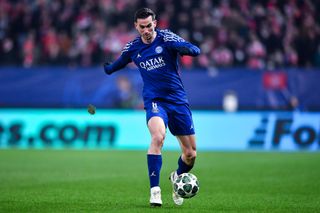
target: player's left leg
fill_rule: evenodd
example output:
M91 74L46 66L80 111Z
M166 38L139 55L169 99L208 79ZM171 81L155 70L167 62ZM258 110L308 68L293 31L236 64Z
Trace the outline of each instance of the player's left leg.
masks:
M171 108L172 110L171 119L168 124L170 130L172 134L176 136L180 144L181 149L182 153L178 160L178 169L170 174L170 179L173 184L176 179L180 174L189 172L193 167L195 161L196 155L196 147L195 132L193 124L192 115L188 105L175 105ZM182 205L183 199L173 191L172 197L175 204Z
M177 174L180 175L180 174L189 172L193 167L195 162L196 156L196 144L195 135L186 135L182 136L177 136L177 137L179 141L182 152L182 154L179 159L178 161L178 165Z
M176 136L180 144L181 149L182 153L178 161L178 165L177 174L178 175L189 172L192 168L194 164L196 157L196 144L195 133L192 116L191 112L188 105L176 105L172 107L173 112L170 118L171 119L168 123L169 128L172 134Z
M172 186L173 184L176 179L180 174L189 172L193 167L195 162L196 156L196 147L195 136L193 135L188 135L184 136L177 136L182 151L182 155L179 157L178 162L178 168L177 170L172 172L169 178L171 180ZM177 194L173 191L172 196L173 200L176 205L182 205L184 200L183 198L182 198Z

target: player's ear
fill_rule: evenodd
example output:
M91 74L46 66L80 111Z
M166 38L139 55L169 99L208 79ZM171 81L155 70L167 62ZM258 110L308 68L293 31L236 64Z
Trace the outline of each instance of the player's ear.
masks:
M138 29L138 27L137 29L138 25L137 22L134 22L135 29L139 30Z
M157 20L153 20L154 25L155 29L157 25Z

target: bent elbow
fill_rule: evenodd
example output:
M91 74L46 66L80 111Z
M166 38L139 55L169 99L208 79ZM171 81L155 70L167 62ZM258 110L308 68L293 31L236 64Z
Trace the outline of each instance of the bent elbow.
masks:
M201 51L200 48L196 47L195 46L194 52L194 56L196 56L200 55Z

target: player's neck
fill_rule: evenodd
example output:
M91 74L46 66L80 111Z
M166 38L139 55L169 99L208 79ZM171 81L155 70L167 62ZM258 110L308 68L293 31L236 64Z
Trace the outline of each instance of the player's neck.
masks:
M157 31L156 30L153 34L152 38L149 40L145 40L141 35L141 39L144 44L151 44L155 39L157 35Z

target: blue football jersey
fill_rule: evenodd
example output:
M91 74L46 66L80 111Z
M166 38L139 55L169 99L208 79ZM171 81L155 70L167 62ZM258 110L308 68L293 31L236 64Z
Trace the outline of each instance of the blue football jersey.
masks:
M140 36L132 41L128 42L124 48L123 48L121 56L112 64L108 66L105 66L105 71L110 74L124 67L130 62L134 62L138 68L142 77L144 83L143 90L143 97L145 104L155 100L161 100L178 104L188 103L185 90L178 71L178 55L185 55L196 56L200 54L200 49L196 46L186 41L182 38L168 30L160 30L156 29L157 35L154 41L150 44L143 43Z

